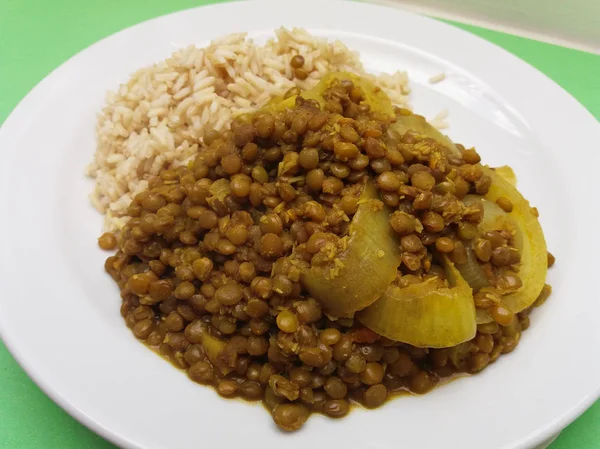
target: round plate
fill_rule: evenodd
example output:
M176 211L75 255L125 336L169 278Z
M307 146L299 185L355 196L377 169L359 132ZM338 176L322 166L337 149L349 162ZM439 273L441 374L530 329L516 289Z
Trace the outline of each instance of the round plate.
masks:
M293 3L272 0L225 4L185 11L152 20L113 35L78 54L43 80L19 105L0 130L0 197L3 213L0 222L0 329L5 343L26 371L50 396L78 420L119 445L131 448L190 448L225 443L225 447L285 447L289 449L335 445L348 448L391 448L432 449L449 447L499 449L531 448L560 430L591 404L600 392L600 336L596 257L600 252L599 239L589 237L590 227L598 223L597 196L591 186L600 165L600 126L581 105L550 80L514 56L474 36L438 22L396 10L364 4L314 0ZM176 48L190 44L205 45L213 38L230 32L246 31L261 41L281 25L305 27L316 34L339 39L361 53L368 71L408 70L414 90L412 101L417 111L430 117L446 107L450 112L450 137L469 146L476 146L488 164L514 166L522 192L539 208L548 243L558 262L548 278L555 291L548 303L532 315L532 323L517 350L479 375L455 381L424 396L402 397L375 411L356 410L340 421L313 416L303 430L292 435L278 432L267 413L257 405L221 399L213 390L197 385L135 340L119 315L120 296L116 286L103 270L104 253L95 244L103 221L87 202L92 183L82 174L95 149L95 115L102 108L105 92L123 82L133 70L165 58ZM447 73L447 80L431 86L427 78L440 72Z

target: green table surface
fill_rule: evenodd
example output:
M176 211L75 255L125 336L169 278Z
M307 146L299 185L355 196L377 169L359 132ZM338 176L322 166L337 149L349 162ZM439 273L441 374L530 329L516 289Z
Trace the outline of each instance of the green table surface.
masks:
M161 15L212 2L203 0L0 0L0 125L24 95L52 70L77 52L104 37L136 23ZM113 448L113 446L78 423L51 401L27 376L0 342L0 448L87 449ZM472 26L453 24L503 47L531 64L554 80L581 102L596 118L600 119L600 56L535 41ZM564 431L550 449L596 449L600 447L600 400Z

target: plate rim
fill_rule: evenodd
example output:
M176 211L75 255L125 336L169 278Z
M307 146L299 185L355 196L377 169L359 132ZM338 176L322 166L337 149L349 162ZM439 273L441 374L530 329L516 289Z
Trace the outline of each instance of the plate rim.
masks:
M40 389L72 417L96 433L115 444L129 447L142 448L138 444L122 435L113 431L78 408L64 395L53 389L52 385L46 382L33 365L34 363L19 351L18 344L13 338L4 323L0 313L0 337L11 355ZM21 127L26 127L26 120L19 121L19 116L28 103L34 100L35 93L49 83L73 60L89 50L102 45L107 40L114 39L134 29L171 16L184 15L194 10L220 9L232 5L248 3L243 0L229 0L224 2L208 4L176 11L139 22L109 35L80 50L51 71L26 94L9 114L0 128L0 143L11 128L18 134ZM441 28L450 29L463 35L492 46L504 53L508 57L518 60L519 64L524 64L558 88L565 95L577 103L578 107L592 120L594 125L600 125L590 111L559 84L524 60L497 45L471 33L447 23L391 6L366 3L357 0L327 0L336 4L355 3L367 8L384 9L397 14L399 10L405 15L436 23ZM563 413L561 417L550 423L544 428L532 433L515 447L523 448L541 443L573 421L591 405L600 395L600 380L594 392L592 392L575 407ZM276 0L250 0L255 3L272 4ZM2 305L0 300L0 311Z

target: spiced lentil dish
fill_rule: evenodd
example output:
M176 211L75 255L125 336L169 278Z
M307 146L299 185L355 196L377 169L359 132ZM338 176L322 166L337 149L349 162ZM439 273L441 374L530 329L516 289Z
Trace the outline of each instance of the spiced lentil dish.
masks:
M214 387L220 395L262 401L281 430L298 430L313 412L336 418L346 415L353 404L375 409L397 393L423 394L453 375L479 372L516 347L529 324L531 308L543 303L551 293L545 274L554 261L546 246L537 213L516 189L514 175L508 167L492 168L482 164L477 151L452 142L422 117L394 104L389 95L371 80L351 72L328 72L310 89L293 88L254 111L238 115L219 130L206 130L186 164L164 167L147 179L147 187L134 196L123 215L126 224L119 231L105 233L99 240L100 247L117 252L106 260L105 268L121 289L121 313L135 336L186 373L192 381ZM295 70L303 67L301 54L290 59Z

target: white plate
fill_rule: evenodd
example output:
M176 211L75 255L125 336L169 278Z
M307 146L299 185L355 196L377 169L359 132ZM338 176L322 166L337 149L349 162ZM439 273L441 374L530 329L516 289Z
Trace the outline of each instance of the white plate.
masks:
M396 10L356 3L323 2L316 0L289 3L276 0L211 6L177 13L146 22L109 37L72 58L42 81L19 105L0 130L2 218L0 222L0 327L5 343L27 372L50 396L78 420L119 445L134 448L262 447L296 449L337 444L347 448L471 449L530 448L558 432L593 402L600 392L600 334L596 260L600 246L595 230L599 218L595 182L600 164L600 126L582 106L549 79L509 53L467 33L435 21ZM555 292L546 306L533 313L531 329L526 332L517 350L477 376L453 382L422 397L403 397L375 411L355 411L342 421L313 416L302 431L292 435L277 432L268 414L258 406L220 399L213 390L196 385L134 339L119 315L120 298L116 287L103 270L105 254L96 247L102 219L87 202L91 184L82 174L94 151L94 123L106 90L114 88L137 68L167 57L175 48L192 43L203 45L218 35L245 30L262 39L280 25L305 27L318 34L340 39L360 52L369 71L408 69L414 88L413 103L418 111L430 116L444 108L451 110L449 135L467 145L475 145L489 164L509 164L516 169L521 189L539 208L547 240L559 263L549 274ZM427 78L444 70L449 76L443 83L429 86Z

